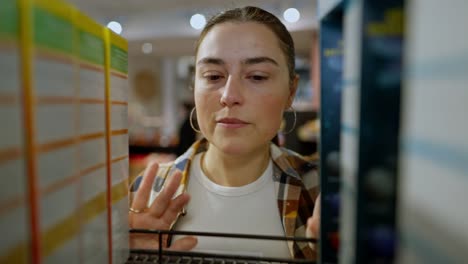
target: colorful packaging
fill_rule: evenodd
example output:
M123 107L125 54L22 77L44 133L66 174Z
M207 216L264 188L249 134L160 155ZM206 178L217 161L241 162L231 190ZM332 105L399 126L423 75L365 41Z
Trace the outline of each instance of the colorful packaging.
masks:
M127 44L124 39L110 34L105 28L67 4L58 0L6 0L0 2L0 113L0 120L3 124L0 140L0 172L4 177L0 193L0 229L3 235L0 241L0 263L125 263L128 256L128 162L127 109Z
M105 73L105 51L104 28L82 13L74 11L74 21L76 29L77 53L79 97L79 151L80 177L80 222L81 230L80 245L82 261L86 263L107 263L109 250L108 220L107 197L107 174L106 141L106 96Z
M468 36L467 32L468 18L465 13L468 8L468 1L452 1L450 3L434 0L426 1L409 1L405 17L408 30L407 43L405 51L405 67L406 71L402 95L404 99L402 105L403 112L400 157L400 179L398 191L398 200L400 238L397 263L466 263L468 255L468 230L466 222L468 215L467 202L468 176L468 124L467 120L468 110L467 106L468 96ZM442 22L434 19L434 9L438 17L443 17Z
M129 252L128 221L128 209L129 205L128 196L129 177L128 140L128 115L127 111L128 91L128 48L126 40L107 29L107 46L106 44L108 59L107 69L108 119L107 125L109 140L108 158L110 165L110 173L109 177L110 183L109 189L111 192L111 203L110 207L112 212L111 226L112 242L112 250L113 262L118 263L125 261L128 257Z
M340 244L339 259L346 260L356 260L356 244L357 206L359 146L360 109L359 111L361 88L360 82L361 78L361 62L362 30L360 25L362 24L363 3L361 0L353 1L353 5L349 5L344 15L344 43L346 43L344 53L343 89L342 102L342 120L340 142L341 140L341 178L342 176L341 189L340 234ZM340 261L340 263L346 263L346 261Z
M0 141L0 173L2 180L0 195L0 230L2 234L0 241L0 263L28 263L30 257L30 250L28 246L30 238L30 222L28 216L29 204L27 187L28 175L26 168L25 144L23 135L24 129L22 101L21 58L20 33L20 16L19 3L15 0L0 1L0 121L2 125Z
M60 1L33 0L31 13L32 17L32 39L31 46L33 53L31 58L32 68L32 123L35 145L33 151L37 166L37 191L36 196L38 217L40 254L41 260L46 263L73 262L79 263L80 257L79 238L80 228L79 215L80 175L78 149L79 129L79 122L76 77L76 71L74 43L74 28L72 18L72 9L66 4Z

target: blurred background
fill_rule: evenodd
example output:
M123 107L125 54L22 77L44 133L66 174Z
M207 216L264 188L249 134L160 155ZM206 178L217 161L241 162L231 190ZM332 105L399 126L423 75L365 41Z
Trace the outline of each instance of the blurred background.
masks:
M262 7L280 18L290 31L294 39L296 51L296 69L300 77L298 92L293 106L297 111L297 128L283 138L284 145L306 155L313 155L316 151L317 124L310 120L316 119L318 107L318 86L314 89L312 81L313 67L318 67L318 61L313 65L312 49L318 27L316 1L306 0L230 1L203 0L199 1L182 0L176 1L157 1L143 0L138 2L122 0L72 0L71 3L100 23L111 28L128 40L129 78L129 134L131 177L138 173L150 159L165 161L172 159L190 146L196 136L190 127L182 128L193 106L193 94L191 84L194 67L194 52L195 42L206 20L216 13L230 8L251 5ZM292 128L292 113L286 113L284 126L286 131Z

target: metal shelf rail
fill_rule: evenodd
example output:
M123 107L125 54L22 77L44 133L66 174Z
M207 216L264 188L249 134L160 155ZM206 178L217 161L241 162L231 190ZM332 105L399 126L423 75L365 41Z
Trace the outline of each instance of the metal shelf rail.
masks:
M258 235L244 234L221 233L184 231L164 230L131 229L129 233L138 233L153 234L158 237L159 245L157 250L143 249L131 249L129 258L125 264L145 264L150 263L171 264L175 263L186 264L192 263L195 264L247 264L260 263L264 264L273 263L304 263L313 264L317 262L304 259L290 259L252 256L238 255L204 253L198 252L165 250L161 247L162 243L163 235L180 235L201 236L248 239L267 240L292 241L305 242L316 244L318 240L310 238L289 237L279 236Z

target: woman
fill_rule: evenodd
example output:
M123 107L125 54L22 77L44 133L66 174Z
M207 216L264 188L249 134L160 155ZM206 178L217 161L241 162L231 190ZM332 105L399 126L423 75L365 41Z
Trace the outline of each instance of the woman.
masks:
M133 195L129 215L131 228L164 229L173 228L177 230L282 235L304 237L308 233L316 234L318 225L318 211L313 214L315 201L319 193L317 167L291 151L279 148L271 142L280 127L283 112L291 106L297 88L298 78L294 71L294 44L288 31L274 15L255 7L245 7L226 11L212 18L202 31L196 49L196 64L194 88L195 105L198 127L204 138L196 143L171 164L150 164L141 177L136 179L131 189ZM315 258L315 251L305 243L267 242L263 243L215 238L178 237L164 241L170 249L183 250L224 251L278 257ZM140 234L131 236L131 246L135 248L155 247L155 239Z

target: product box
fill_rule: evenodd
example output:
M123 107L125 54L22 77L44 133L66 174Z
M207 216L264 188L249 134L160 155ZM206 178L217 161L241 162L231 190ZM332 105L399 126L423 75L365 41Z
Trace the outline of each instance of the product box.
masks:
M39 239L40 259L46 263L57 263L66 261L70 263L79 263L80 257L80 228L79 213L80 177L78 147L79 132L78 134L79 120L76 75L74 32L71 7L62 1L34 0L31 4L31 23L25 23L26 27L30 26L32 53L30 59L32 69L31 82L31 117L32 137L35 143L32 150L36 166L36 172L37 192L35 196L39 233Z
M467 32L468 18L465 11L468 7L468 1L452 1L448 3L435 0L411 1L407 4L406 21L409 33L406 40L405 59L405 70L402 110L402 127L400 157L400 180L398 188L398 212L399 238L397 263L465 263L468 256L468 230L466 222L468 215L467 202L468 174L468 124L467 120L468 110L467 106L468 94L468 36ZM433 16L444 17L441 21L435 20Z
M111 203L110 207L112 216L111 222L112 244L112 249L113 259L116 264L128 258L129 251L128 222L128 214L129 202L128 198L129 188L129 171L128 116L128 50L127 41L121 37L108 30L106 50L108 57L107 73L108 115L107 129L109 138L108 160L110 164L109 176L110 184L109 189L111 192Z
M28 247L30 235L28 184L28 172L26 168L27 158L25 154L25 144L24 139L25 125L23 113L22 95L23 95L21 68L21 56L20 15L19 2L15 0L2 0L0 4L0 117L1 126L0 147L0 175L2 175L2 183L0 189L0 231L2 235L0 239L0 263L27 263L31 256L30 248Z
M0 120L3 124L0 139L0 172L4 177L0 193L0 229L3 235L0 241L0 263L124 263L128 256L128 161L127 110L127 42L121 37L112 35L109 31L67 3L57 0L5 0L0 2Z
M340 263L373 263L382 261L390 263L394 262L396 243L396 196L400 119L400 96L402 72L402 57L404 45L403 32L403 1L395 0L377 2L356 0L351 2L346 6L344 23L345 27L345 58L342 137L341 141L343 145L341 163L343 181L342 188L342 199Z
M340 213L339 208L341 178L339 168L339 160L341 148L340 138L341 126L342 89L343 61L343 4L334 1L336 5L332 5L326 14L324 13L320 25L320 83L321 87L320 96L320 158L320 166L321 210L320 236L319 251L320 262L327 263L337 263L337 259L339 240L338 230L340 225L339 220Z
M340 240L340 263L351 263L356 257L356 246L357 206L359 147L359 135L360 119L359 114L361 87L361 66L362 26L363 0L355 0L352 4L348 5L344 13L344 41L346 45L344 49L344 61L343 82L341 135L340 139L341 143L341 158L340 163L342 180L341 185Z
M76 30L75 38L77 54L77 80L79 104L79 153L80 179L79 208L81 232L80 245L83 263L107 263L109 259L109 237L108 226L109 222L107 192L107 170L106 123L105 46L105 29L100 25L76 9L73 17Z

